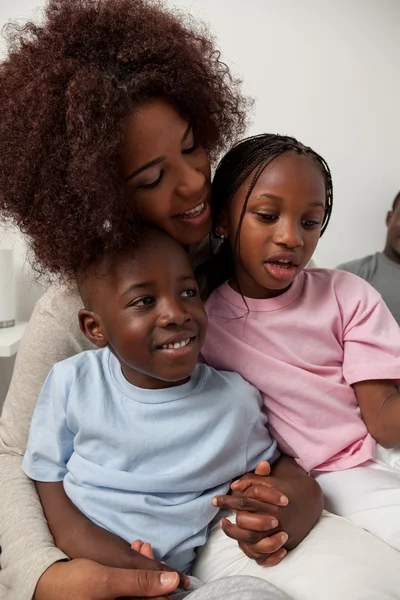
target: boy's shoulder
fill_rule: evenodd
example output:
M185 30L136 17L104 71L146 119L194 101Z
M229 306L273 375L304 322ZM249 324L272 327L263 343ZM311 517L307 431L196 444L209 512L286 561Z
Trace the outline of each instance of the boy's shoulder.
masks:
M73 378L90 377L94 377L103 373L107 365L110 352L107 347L102 349L90 350L84 351L69 357L55 364L52 370L57 377L61 377L69 379Z
M252 397L260 407L262 403L260 394L258 390L238 373L233 371L219 370L212 367L206 364L200 364L196 367L202 369L202 390L214 394L221 396L227 394L230 403L236 397L240 397L240 405L244 407L243 394L248 398Z

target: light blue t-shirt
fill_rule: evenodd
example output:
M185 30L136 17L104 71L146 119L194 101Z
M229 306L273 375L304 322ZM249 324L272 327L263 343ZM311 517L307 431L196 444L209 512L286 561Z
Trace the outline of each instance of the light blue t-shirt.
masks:
M133 387L123 376L119 362L107 348L79 354L55 365L48 376L41 393L32 420L27 450L23 462L24 472L34 480L47 482L64 481L65 491L74 504L92 521L129 542L138 539L151 543L157 560L166 561L170 566L185 572L190 570L197 548L206 542L209 525L219 511L210 504L214 495L227 493L232 479L254 469L259 461L265 459L273 462L279 455L276 444L269 435L259 392L236 373L220 372L199 363L187 384L160 390L150 390Z

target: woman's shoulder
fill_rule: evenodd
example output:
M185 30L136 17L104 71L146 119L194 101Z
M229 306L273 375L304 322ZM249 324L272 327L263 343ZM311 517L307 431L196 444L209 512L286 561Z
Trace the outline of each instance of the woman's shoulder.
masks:
M28 329L36 332L39 338L43 340L47 339L49 346L52 342L57 345L69 347L68 356L72 349L76 352L94 348L80 330L78 318L78 312L83 306L76 284L64 285L53 283L47 289L37 303L33 312Z

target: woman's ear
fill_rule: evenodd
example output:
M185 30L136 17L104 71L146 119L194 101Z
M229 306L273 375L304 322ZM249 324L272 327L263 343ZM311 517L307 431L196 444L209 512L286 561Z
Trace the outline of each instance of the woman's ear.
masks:
M109 343L106 336L101 325L101 321L99 316L92 311L85 309L81 309L78 316L80 328L84 335L95 345L100 348L104 348Z

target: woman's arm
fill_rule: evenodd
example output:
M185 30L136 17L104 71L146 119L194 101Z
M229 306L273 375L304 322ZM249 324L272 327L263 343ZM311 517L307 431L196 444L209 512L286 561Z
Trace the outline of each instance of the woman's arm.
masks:
M57 547L64 551L66 555L73 559L89 559L103 565L113 568L172 571L173 569L133 550L127 542L107 530L96 525L78 510L65 493L62 482L47 483L38 481L36 484L40 499L51 531L54 537ZM181 587L189 586L189 581L185 575L179 573Z
M362 416L369 432L376 441L384 447L391 448L400 445L400 394L395 384L389 380L374 380L370 381L364 381L353 384L353 388L355 392Z
M0 580L0 597L7 596L9 600L31 600L38 579L47 568L56 561L66 559L65 554L56 548L43 514L42 508L33 483L23 473L21 463L26 447L31 418L40 390L49 371L54 363L87 348L84 337L80 334L76 314L81 303L77 292L51 288L38 302L17 356L13 377L0 420L0 538L2 546Z

